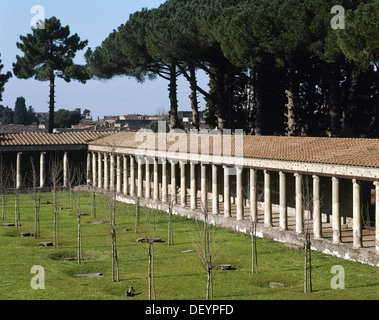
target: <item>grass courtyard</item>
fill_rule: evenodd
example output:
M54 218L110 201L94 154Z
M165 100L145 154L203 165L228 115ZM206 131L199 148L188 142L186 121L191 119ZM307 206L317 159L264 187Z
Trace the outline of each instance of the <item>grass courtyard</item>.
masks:
M190 300L205 299L206 293L207 275L202 265L198 252L193 251L203 225L177 215L173 217L174 245L168 246L168 213L155 213L141 207L140 232L135 234L135 206L118 203L116 217L117 248L120 276L120 282L112 282L111 247L109 220L109 204L103 196L96 196L96 217L91 217L91 200L88 194L80 193L81 212L89 214L81 217L83 254L85 260L80 264L76 261L64 261L69 257L76 257L78 232L76 212L71 212L69 192L60 192L60 205L63 209L59 211L59 249L39 246L41 241L53 241L53 213L51 193L41 193L40 227L41 235L39 239L21 236L21 231L34 231L34 204L30 195L24 194L20 195L21 227L3 226L3 223L14 223L14 197L10 194L6 199L6 220L1 222L0 231L0 299L5 300L35 299L52 300L146 300L148 296L148 261L147 244L135 242L137 238L147 237L146 213L150 214L150 228L155 230L155 237L161 238L163 242L154 244L154 280L157 300ZM379 272L378 268L349 261L312 251L312 293L303 294L303 274L304 252L267 239L257 239L258 263L258 274L251 274L251 244L249 235L238 233L215 227L212 232L212 250L216 264L232 264L233 270L213 270L213 292L215 300L328 299L342 299L375 300L379 298ZM31 272L31 268L36 265L43 266L45 273L45 289L31 289L31 278L36 275ZM342 266L345 273L345 289L331 289L331 282L335 274L331 273L331 268L336 265ZM93 278L77 278L75 274L96 273L101 272L103 277ZM135 288L135 297L126 297L125 293L131 285ZM270 282L278 282L285 285L279 288L270 288ZM93 224L95 220L103 223Z

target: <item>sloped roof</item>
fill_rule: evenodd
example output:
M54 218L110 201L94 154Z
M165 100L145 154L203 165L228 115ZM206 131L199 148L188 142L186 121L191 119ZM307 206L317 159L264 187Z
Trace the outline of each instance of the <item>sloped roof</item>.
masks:
M57 133L35 132L14 133L6 134L0 134L0 147L13 146L30 146L73 145L84 145L93 140L97 139L106 135L106 133L102 132L94 132L85 131L81 132L65 132Z
M162 139L166 139L166 150L176 151L177 150L189 152L199 152L201 154L228 155L232 156L241 155L248 158L291 161L343 165L370 167L379 168L379 139L353 138L298 137L272 136L253 136L245 135L234 140L234 136L220 145L215 144L215 150L213 150L213 139L209 139L212 135L198 135L198 146L191 144L191 139L190 134L175 134L177 140L172 142L169 134L157 134L144 140L136 135L141 137L148 133L120 132L89 143L92 145L114 147L139 148L143 145L144 149L157 150L162 150L163 146ZM209 141L205 144L206 150L201 148L201 138ZM235 145L236 140L239 151L236 154ZM206 147L209 142L209 149ZM243 141L242 146L239 141ZM198 147L196 151L194 148Z

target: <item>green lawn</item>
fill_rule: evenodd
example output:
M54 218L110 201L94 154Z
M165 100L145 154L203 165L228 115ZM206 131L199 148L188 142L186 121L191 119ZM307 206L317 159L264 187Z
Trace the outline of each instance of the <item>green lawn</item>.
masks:
M135 239L146 236L146 209L141 208L140 233L134 233L135 206L117 203L117 245L120 273L120 282L112 282L111 271L111 253L109 224L91 224L95 220L109 221L109 208L105 198L97 197L97 218L91 218L90 197L82 192L80 199L82 210L90 215L82 217L83 250L85 261L79 265L77 261L64 261L64 258L76 256L77 246L77 216L69 209L61 210L59 216L59 228L60 248L42 247L37 244L42 241L52 241L53 229L53 213L52 206L48 204L41 204L41 239L21 237L20 231L34 231L34 209L31 197L25 194L20 196L21 228L1 226L5 222L14 222L14 203L13 196L7 196L7 219L1 222L0 231L1 248L0 255L0 299L65 299L84 300L101 299L105 300L120 299L132 300L147 299L148 267L147 244L135 243ZM224 300L313 299L361 299L366 300L379 299L379 275L378 268L312 252L312 271L313 293L303 294L303 251L288 248L284 244L265 239L257 239L258 260L259 274L251 274L251 255L250 236L216 228L214 232L213 252L218 264L225 263L232 264L233 270L224 271L214 270L214 299ZM158 213L155 221L156 237L162 238L163 242L154 244L154 263L156 298L161 300L174 299L186 300L205 299L206 291L206 273L202 266L197 252L182 253L183 250L194 250L194 241L198 241L198 232L202 228L192 221L181 217L174 216L174 246L167 246L168 214ZM30 285L33 275L30 269L35 265L41 265L45 271L45 289L33 290ZM330 273L333 265L341 265L345 272L345 289L331 289L331 281L335 274ZM105 276L98 278L76 278L75 274L101 272ZM60 207L70 207L69 194L65 192L60 195ZM132 285L136 291L135 297L125 297L125 291ZM284 287L273 289L269 287L270 281L283 283ZM52 201L51 193L43 193L41 202Z

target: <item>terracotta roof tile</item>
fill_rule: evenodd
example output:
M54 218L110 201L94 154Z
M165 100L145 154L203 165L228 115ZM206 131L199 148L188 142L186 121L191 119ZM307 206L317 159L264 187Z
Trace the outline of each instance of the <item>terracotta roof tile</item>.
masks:
M91 132L76 132L50 133L41 132L35 133L20 133L0 134L0 146L30 146L53 145L70 145L87 144L87 142L106 136L109 133L101 132Z
M237 147L240 147L244 157L262 159L293 161L331 164L373 167L379 167L379 139L351 138L298 137L270 136L250 136L244 135L242 146L237 143ZM89 143L93 145L114 146L133 148L139 148L143 142L137 140L135 132L120 132ZM173 142L168 139L169 135L166 136L166 149L175 151L187 147L187 152L195 152L191 148L189 135L181 134L176 134L180 142ZM209 154L235 155L235 140L233 135L230 143L218 147L215 143L215 150L213 150L213 143L209 136L204 139L209 141ZM158 138L155 133L155 141L153 138L150 144L144 143L145 148L150 149L159 149ZM205 153L201 148L200 137L203 135L198 135L199 139L198 153ZM160 144L163 136L159 136ZM231 153L227 153L230 146Z

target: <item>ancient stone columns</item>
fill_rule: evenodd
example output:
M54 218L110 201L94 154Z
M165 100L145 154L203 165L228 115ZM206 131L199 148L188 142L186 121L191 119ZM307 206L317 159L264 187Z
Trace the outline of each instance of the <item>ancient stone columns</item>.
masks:
M68 153L66 152L64 152L63 161L63 187L67 187L68 185L69 174L68 171Z
M244 219L243 202L243 192L242 179L242 175L243 169L238 167L236 169L236 191L237 199L236 203L237 209L237 220L242 220Z
M258 215L257 204L257 171L254 169L250 169L250 211L251 219L253 222L257 222Z
M21 164L21 158L22 152L18 152L17 154L16 165L16 187L17 189L21 188L22 184Z
M41 152L40 155L40 188L43 188L45 184L45 156L46 152Z
M271 173L266 170L264 172L264 223L265 227L271 227L272 225L272 213L271 192L271 179L270 174Z
M168 189L167 172L167 160L163 159L162 162L162 202L165 203L168 201Z
M230 183L229 172L229 168L226 166L222 167L224 168L224 217L227 218L231 217L231 212L230 193L230 188L229 181Z
M196 164L192 162L190 164L190 188L191 196L190 203L191 209L196 209L197 207L197 197L196 178Z
M359 182L355 179L352 180L353 186L353 247L356 248L361 248L362 246L362 230L361 211L360 190L360 186Z
M341 242L341 223L340 212L339 191L339 179L333 176L332 181L332 223L333 239L333 243L337 244Z
M320 200L320 180L318 176L314 175L313 176L313 228L314 238L317 239L321 239L322 235L321 213Z

